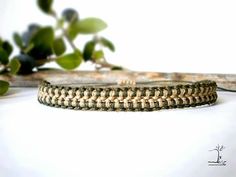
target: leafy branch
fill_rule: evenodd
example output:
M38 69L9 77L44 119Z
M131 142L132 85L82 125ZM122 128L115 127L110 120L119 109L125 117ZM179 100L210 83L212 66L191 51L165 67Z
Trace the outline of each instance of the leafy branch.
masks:
M37 5L42 12L55 19L56 25L52 26L44 26L34 23L29 25L26 31L21 34L16 31L13 35L13 39L20 52L17 56L11 57L13 49L12 45L7 41L5 41L0 38L0 74L8 74L12 75L17 74L24 75L39 71L39 68L45 64L51 62L55 62L62 68L66 70L72 70L78 68L82 62L91 62L95 65L95 69L98 70L102 69L119 70L123 69L122 67L110 63L106 60L104 48L106 48L113 52L115 51L115 47L111 41L97 34L107 28L107 24L102 20L98 18L88 18L80 19L79 13L74 9L69 8L64 10L59 16L53 8L53 0L37 0ZM79 49L74 42L79 35L92 35L91 39L85 43L83 49ZM0 95L4 94L9 86L9 84L5 81L0 81ZM73 51L67 54L67 43Z

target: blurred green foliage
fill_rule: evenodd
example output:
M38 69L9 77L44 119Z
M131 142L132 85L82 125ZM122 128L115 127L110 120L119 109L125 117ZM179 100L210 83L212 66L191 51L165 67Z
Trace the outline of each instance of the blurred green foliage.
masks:
M55 62L62 68L66 70L72 70L78 68L82 62L86 62L89 61L101 66L99 67L101 68L105 67L112 70L115 69L122 69L122 67L111 64L107 62L103 48L106 48L113 52L115 51L115 47L111 41L103 37L98 36L98 33L107 28L107 24L102 20L94 17L81 19L79 13L74 9L70 8L64 9L59 16L53 8L53 0L37 0L37 4L40 10L47 15L53 17L56 21L56 25L48 26L44 26L34 23L30 24L24 33L15 32L13 35L13 39L20 52L17 56L10 57L14 47L7 41L0 38L0 74L18 74L22 75L29 74L33 72L37 72L39 67L49 62ZM74 40L80 35L92 35L92 39L85 43L83 49L79 49L74 43ZM2 81L0 83L0 95L4 94L9 86L8 82ZM67 53L68 44L71 47L73 52Z

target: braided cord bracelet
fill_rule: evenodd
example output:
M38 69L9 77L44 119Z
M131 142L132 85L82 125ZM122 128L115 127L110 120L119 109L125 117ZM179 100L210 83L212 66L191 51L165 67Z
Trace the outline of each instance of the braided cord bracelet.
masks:
M42 82L39 87L38 97L38 101L43 104L50 106L80 110L91 110L114 111L153 111L163 109L193 107L202 105L215 103L217 99L217 94L216 92L217 86L215 81L206 80L192 83L186 83L171 81L156 81L137 83L130 81L124 81L118 84L114 83L105 83L97 84L93 83L75 84L55 84L45 81Z

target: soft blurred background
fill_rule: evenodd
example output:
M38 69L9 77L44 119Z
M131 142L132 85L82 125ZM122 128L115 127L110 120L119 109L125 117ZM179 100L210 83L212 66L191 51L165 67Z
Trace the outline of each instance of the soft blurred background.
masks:
M98 17L106 21L109 26L102 34L112 40L116 46L116 53L111 53L107 52L107 58L111 62L125 66L133 70L173 72L190 72L223 73L235 73L236 45L236 13L235 9L236 5L236 1L232 0L201 0L195 1L181 0L177 1L173 0L168 1L154 0L145 1L143 0L130 1L88 0L75 0L71 1L61 0L55 0L54 7L59 14L65 7L73 7L79 11L81 18L88 17ZM34 0L0 0L0 35L7 39L12 39L12 34L14 31L23 32L29 23L36 22L40 24L53 24L55 20L44 14L38 9ZM78 69L93 69L95 68L87 63L85 63ZM75 43L79 46L84 46L79 43L88 37L79 37Z

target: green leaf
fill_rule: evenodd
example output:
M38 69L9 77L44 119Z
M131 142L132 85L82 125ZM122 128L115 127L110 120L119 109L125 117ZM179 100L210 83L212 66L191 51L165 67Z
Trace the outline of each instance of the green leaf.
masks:
M58 56L62 55L66 50L66 46L62 38L59 38L55 39L53 43L53 47L54 53Z
M78 12L75 10L71 8L67 8L69 9L65 9L62 13L62 17L66 20L64 21L70 22L74 22L78 20L79 18Z
M19 70L21 65L18 59L15 58L11 60L9 64L10 69L10 73L15 75Z
M3 95L8 91L9 87L9 83L5 81L1 80L0 81L0 95Z
M98 18L85 18L87 19L83 19L77 22L77 29L79 33L84 34L92 34L97 33L103 30L107 27L107 24L102 20Z
M39 29L36 34L35 34L31 40L32 43L34 43L34 45L49 44L50 46L53 42L54 36L53 28L51 27L46 27Z
M20 54L16 56L15 55L14 59L18 60L20 64L20 66L19 70L17 74L28 74L32 73L33 68L36 66L36 62L34 58L26 54Z
M66 31L68 36L70 40L74 40L78 34L79 32L77 28L77 22L73 22L75 23L70 23L68 26L67 31Z
M72 23L70 23L67 29L67 33L70 39L73 40L75 39L78 34L92 34L97 33L103 30L107 27L107 25L103 20L96 18L87 18L79 21L76 21Z
M81 55L77 53L72 53L68 54L61 56L57 58L56 63L62 67L63 68L67 70L72 70L78 67L81 63L83 59Z
M96 33L106 28L107 26L105 22L100 19L96 18L87 18L85 19L71 23L69 25L67 29L67 33L70 39L73 40L74 40L79 33L84 34L91 34Z
M30 45L30 42L34 35L41 29L40 25L36 24L37 23L33 23L28 25L28 29L23 33L21 37L22 39L22 41L24 45L24 46L28 47L26 46Z
M94 51L95 49L95 45L97 44L93 41L90 41L86 43L83 51L83 57L85 61L87 61L91 59Z
M115 47L113 43L109 40L103 37L100 39L100 41L103 46L109 48L113 53L115 51Z
M94 60L98 60L102 58L104 58L104 52L101 50L97 50L99 51L94 51L92 57Z
M21 49L23 48L23 42L21 37L18 33L14 33L13 35L13 39L16 45Z
M44 59L53 54L52 45L53 47L54 36L54 32L52 28L50 27L45 27L40 29L39 29L36 33L32 38L30 42L31 45L31 43L33 44L33 48L29 51L29 55L35 58L36 59Z
M1 47L0 48L0 63L4 64L4 65L8 63L9 61L8 55L6 51Z
M37 0L37 3L40 9L44 12L48 14L51 13L52 9L50 8L52 8L53 0Z
M2 44L2 48L4 49L8 56L10 56L11 52L12 54L13 49L12 45L7 41L4 41Z

